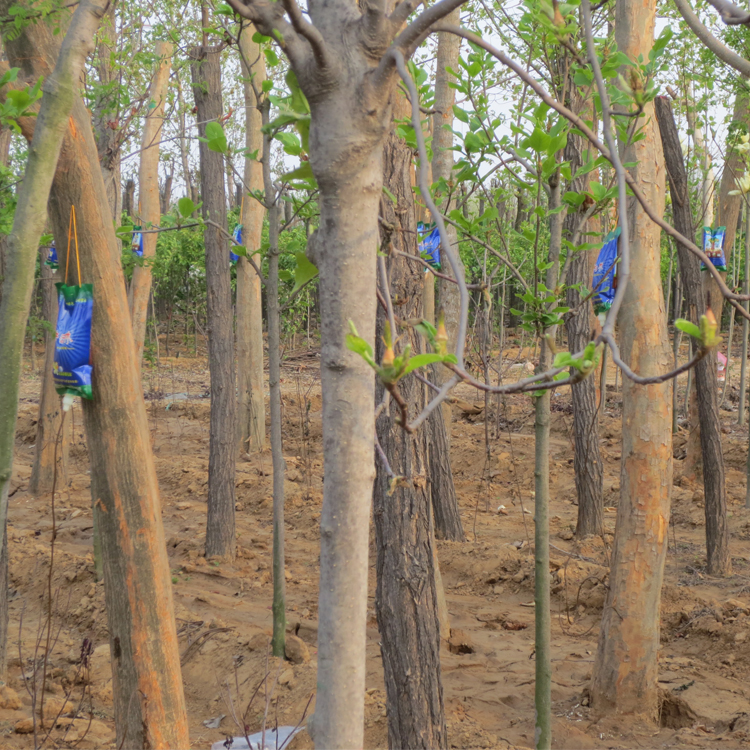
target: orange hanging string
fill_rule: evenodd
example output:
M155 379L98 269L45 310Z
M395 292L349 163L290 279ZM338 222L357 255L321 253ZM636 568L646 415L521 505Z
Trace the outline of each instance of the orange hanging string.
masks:
M77 263L78 279L79 286L82 285L79 252L77 233L77 227L75 207L72 203L69 224L66 265L65 282L66 286L68 282L68 274L70 255L71 243L71 239L74 238L75 244L76 259Z

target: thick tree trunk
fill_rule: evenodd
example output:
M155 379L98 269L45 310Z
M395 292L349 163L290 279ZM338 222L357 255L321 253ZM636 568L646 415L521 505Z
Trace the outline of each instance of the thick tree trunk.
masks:
M212 151L200 141L202 217L214 223L206 225L204 236L206 260L208 337L211 393L208 502L206 556L234 557L235 551L235 521L236 411L233 318L228 240L221 230L227 228L223 154ZM199 136L205 137L206 122L221 120L222 112L220 50L208 46L194 49L191 67Z
M383 411L376 423L378 439L394 473L405 478L391 493L389 476L382 462L378 459L373 498L377 553L377 582L376 605L387 696L389 748L447 748L447 741L440 670L440 639L430 517L431 496L428 478L430 429L422 430L411 436L395 422L395 403L391 401L390 413ZM385 184L398 201L397 207L389 199L381 200L381 217L396 228L390 240L398 250L416 255L416 219L409 175L412 153L393 132L385 143ZM398 320L422 318L422 270L415 264L409 264L403 257L391 256L386 263L391 294L407 302L398 308ZM412 409L420 410L425 402L425 387L412 375L398 383L400 395ZM405 329L401 347L409 342L415 355L424 349L423 340L411 329ZM376 358L379 362L383 354L382 334L387 316L379 307ZM376 403L382 400L384 388L379 381L376 390Z
M359 90L368 65L363 56L346 57L347 70L336 89L310 100L312 110L310 161L320 189L320 224L308 243L308 253L320 272L319 295L321 318L321 379L323 399L324 491L321 527L318 652L318 688L313 733L316 747L331 750L362 747L364 725L365 648L368 570L368 533L374 474L374 373L362 358L348 350L345 339L351 320L364 340L375 341L376 250L379 238L377 217L382 188L382 142L391 119L387 106L365 114Z
M160 225L161 205L158 177L160 146L167 86L171 67L172 44L160 40L155 46L156 68L149 90L148 114L143 125L139 175L140 222L144 228ZM142 360L152 282L151 259L156 255L157 233L143 233L143 264L135 266L128 294L130 316L136 348L136 361L140 370Z
M137 214L135 203L135 181L130 177L126 182L123 192L122 207L123 212L130 218L135 218L136 212Z
M711 575L729 575L731 571L724 464L722 451L715 355L704 357L695 367L695 377L703 463L708 571ZM687 177L677 130L673 117L670 100L665 97L657 97L655 105L672 197L672 208L675 228L687 237L691 236L693 222ZM700 262L688 249L678 244L679 262L690 318L695 324L707 310L700 286Z
M265 417L263 367L263 326L261 280L246 257L240 257L236 266L237 290L236 314L237 320L238 436L239 451L256 452L265 446ZM243 84L246 118L246 148L249 154L262 148L261 117L249 77L254 74L253 82L259 90L265 77L265 58L258 45L251 40L256 29L249 24L242 32L240 39L242 55ZM243 242L249 254L256 252L260 247L265 209L255 198L245 195L241 208L240 222L242 226ZM262 189L261 164L247 157L244 166L244 184L250 192ZM252 65L248 72L246 64Z
M592 682L592 703L597 711L640 714L654 720L658 712L658 688L659 606L666 550L672 480L671 383L640 386L623 377L623 435L620 495L607 601L604 610ZM671 360L660 275L660 232L632 198L627 207L630 224L630 279L619 318L622 358L640 375L652 375L669 370ZM643 139L624 150L623 162L638 162L633 172L653 210L660 216L664 208L665 174L652 103L645 106ZM646 58L652 45L656 10L654 0L644 3L633 0L620 0L616 7L615 33L618 49L632 59L641 54Z
M80 86L80 78L87 56L93 48L93 38L104 12L104 2L88 1L81 4L74 15L53 69L48 68L43 97L30 146L24 179L19 190L12 229L8 239L8 255L0 307L0 380L3 384L0 394L0 519L2 567L0 582L0 637L7 638L7 518L24 338L30 309L39 241L46 222L46 208L66 130L66 126ZM6 645L4 639L1 647L4 658ZM0 12L7 12L8 8L0 4Z
M0 127L0 164L7 167L9 159L9 153L11 138L11 130L7 127ZM7 259L7 236L3 234L0 238L0 303L2 300L2 286L6 275Z
M63 279L44 262L47 250L43 248L40 266L41 270L42 298L42 316L54 329L45 331L45 356L35 444L35 453L29 485L29 491L37 496L51 491L55 472L55 447L62 419L61 400L56 391L52 375L52 370L54 359L55 329L58 312L58 297L55 283ZM61 435L61 444L57 451L57 487L61 488L67 486L67 469L69 448L70 422Z
M127 319L127 302L122 281L119 244L113 229L90 119L83 102L76 97L50 198L50 218L59 241L65 235L72 202L86 220L78 227L83 275L94 282L94 317L92 331L92 360L95 370L95 400L84 407L93 478L101 492L95 503L105 548L105 589L112 656L114 697L118 746L165 748L189 745L172 602L171 582L161 519L157 484L143 399L134 365L132 333L122 322ZM9 59L34 78L44 75L47 80L58 46L45 24L33 24L6 43ZM27 138L43 124L42 117L20 123ZM44 215L44 205L27 218L17 214L27 228ZM9 0L0 2L0 13L8 13ZM79 5L76 15L92 4Z

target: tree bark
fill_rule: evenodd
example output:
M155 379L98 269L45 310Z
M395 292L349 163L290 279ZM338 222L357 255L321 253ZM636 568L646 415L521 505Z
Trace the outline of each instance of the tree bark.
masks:
M240 451L254 452L262 450L265 444L265 416L263 366L263 325L261 280L246 257L240 257L236 266L237 300L236 304L237 330L238 426L238 442ZM259 90L266 76L265 59L257 43L251 41L255 28L249 24L240 35L240 47L242 54L243 85L246 116L246 149L249 154L262 149L261 117L249 77L254 74L253 82ZM255 198L245 195L241 208L240 222L243 227L243 242L249 255L260 249L265 209ZM250 192L262 189L262 171L259 162L246 157L244 167L244 184ZM252 70L247 70L247 64L251 65Z
M66 135L50 197L50 218L59 241L66 233L71 202L87 220L79 227L82 272L94 282L95 296L92 335L92 360L95 370L95 400L83 407L93 476L101 492L95 503L105 545L105 589L112 656L117 745L154 748L185 747L189 744L172 603L171 584L159 504L158 490L143 399L134 365L134 347L130 328L121 324L127 317L127 303L121 275L119 243L113 228L88 110L76 96L71 118L62 120ZM48 80L58 46L45 24L32 24L12 39L5 38L9 59L35 79L42 75ZM44 123L41 117L23 120L21 126L27 139ZM44 205L27 218L17 212L17 218L27 228L44 218ZM83 13L94 3L79 4L76 14ZM10 0L2 0L0 12L7 14Z
M272 460L273 467L273 620L272 652L274 656L283 657L285 652L285 599L284 490L286 464L283 455L282 432L281 349L279 296L279 197L273 183L271 172L272 140L266 128L263 138L263 180L265 200L269 208L269 267L267 281L267 306L269 358L269 376ZM267 128L270 121L270 102L266 101L262 106L263 126Z
M444 180L448 188L439 189L436 195L439 209L446 214L456 205L450 193L458 193L458 186L453 184L452 171L454 162L452 149L453 143L452 127L454 118L453 107L455 100L455 90L449 85L454 82L454 77L448 70L457 70L461 41L461 37L445 32L438 32L433 125L433 138L432 179L434 184ZM460 300L457 284L443 279L438 279L437 284L440 310L443 314L448 338L448 351L454 351L460 316ZM447 399L442 405L447 444L450 448L451 438L452 407ZM456 227L446 225L447 235L458 261L462 274L464 273L458 248ZM460 10L456 9L446 17L446 22L455 25L460 25ZM449 277L454 273L446 262L443 271ZM442 383L448 376L447 371L438 370ZM436 533L440 536L439 515L436 511ZM445 453L440 460L448 460L449 453Z
M603 466L599 445L599 435L596 374L570 387L573 409L574 456L574 472L578 504L576 534L577 538L604 533ZM574 352L581 351L594 337L591 324L593 313L590 301L582 303L581 288L591 288L593 272L590 252L583 250L575 253L568 270L566 304L572 311L564 317L569 351ZM584 154L589 155L588 142L580 136L570 132L564 158L570 162L571 171L574 175L584 162ZM564 220L563 231L568 242L572 242L586 209L575 211L569 208ZM587 189L590 175L574 179L569 189L576 192ZM602 404L606 393L601 394Z
M55 448L62 418L61 400L56 391L52 375L55 345L55 333L58 311L58 297L55 285L56 281L61 281L60 274L46 265L43 256L40 261L42 292L42 316L53 328L45 332L45 355L35 445L35 453L29 485L29 490L33 495L37 496L51 491L55 472ZM70 430L69 425L62 431L61 444L57 451L57 488L67 486L67 474ZM46 257L46 248L42 248L41 254Z
M610 575L610 586L604 610L592 682L592 704L597 711L643 715L654 720L658 713L658 687L659 605L666 550L672 480L671 383L641 386L623 377L623 439L621 469L621 489ZM630 223L630 279L619 318L622 358L640 375L652 375L669 370L671 360L660 275L660 231L632 198L626 204ZM638 162L633 172L653 210L661 216L664 209L664 168L652 104L645 105L643 139L623 150L623 162ZM653 43L656 1L619 0L615 10L615 32L618 49L633 60L642 54L646 60Z
M158 41L155 46L156 68L149 89L148 113L143 126L139 174L140 223L145 228L159 225L161 217L161 204L158 177L161 132L163 123L166 92L171 66L172 45L168 42ZM140 370L142 360L152 281L151 259L155 257L158 234L154 233L143 233L143 263L135 266L128 294L130 316L136 348L136 361Z
M433 438L430 443L430 472L436 537L443 539L461 541L465 539L453 483L450 456L452 409L447 399L439 410L435 410L430 416L429 423ZM448 85L455 79L448 69L457 69L461 38L442 31L438 36L438 44L433 125L433 157L431 166L433 183L442 180L452 184L453 151L453 136L452 131L455 90ZM460 315L460 301L457 284L440 279L438 283L439 304L445 319L449 351L454 350ZM447 234L460 265L456 230L452 225L447 225ZM445 17L448 23L460 25L460 18L458 9ZM433 368L439 382L448 377L442 368ZM446 214L449 209L447 196L443 195L444 200L440 208ZM444 263L443 273L453 275L449 265ZM434 290L431 298L434 316Z
M204 232L206 260L208 339L211 382L211 400L207 529L206 538L206 556L234 557L235 551L235 523L236 409L233 316L228 241L220 228L227 229L226 202L223 155L210 150L202 140L199 145L201 168L202 213L205 220L210 220L214 224L207 224ZM220 120L222 116L220 49L201 46L193 50L191 68L199 136L205 137L206 122Z
M119 101L119 90L115 82L119 71L113 69L112 58L117 49L116 2L110 2L100 27L94 65L98 73L99 83L92 109L94 130L96 135L97 148L108 201L114 220L119 223L122 210L121 184L121 150L123 134L120 124L120 116L117 110Z
M703 466L708 572L712 575L729 575L731 571L724 462L721 441L721 427L719 411L715 354L704 358L695 366L695 375ZM687 176L677 130L673 117L670 99L657 96L655 107L669 180L675 228L687 237L691 237L693 222ZM678 243L679 262L690 318L696 325L707 310L700 286L700 261L686 248Z
M19 190L11 233L8 237L8 261L0 306L0 380L3 384L0 394L0 528L5 536L7 516L24 339L30 309L39 241L46 222L46 208L66 130L66 125L75 101L86 57L93 50L93 38L106 7L104 3L92 0L81 3L74 15L53 70L49 70L33 137L31 141L24 179ZM0 579L0 602L3 624L7 616L7 559L4 565L5 578ZM0 625L1 635L7 635L7 627ZM0 4L0 11L8 10Z
M391 400L390 413L383 411L376 423L378 440L394 474L406 478L391 491L389 476L382 461L378 459L373 497L377 555L377 582L376 605L387 696L389 748L447 748L447 741L440 667L440 635L437 614L437 596L430 517L431 496L429 480L429 428L410 436L395 420L396 404ZM396 228L390 242L400 251L416 255L416 216L409 174L412 154L407 145L392 132L386 142L384 162L384 183L398 202L396 207L390 199L381 199L380 214L383 220ZM422 275L421 267L392 254L386 262L391 294L406 303L398 308L398 320L422 318ZM412 375L398 382L399 394L411 408L421 409L426 399L425 386ZM423 342L412 328L397 332L404 335L402 346L409 342L415 355L424 350ZM381 361L384 350L382 336L387 315L379 307L378 316L376 360ZM376 404L383 399L384 386L378 381L376 388Z

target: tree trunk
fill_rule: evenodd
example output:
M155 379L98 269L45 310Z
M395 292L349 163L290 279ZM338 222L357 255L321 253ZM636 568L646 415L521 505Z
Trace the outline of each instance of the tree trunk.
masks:
M50 198L50 217L58 239L66 233L71 202L87 220L78 230L83 274L94 282L95 296L92 335L92 361L96 370L95 400L84 408L93 475L102 491L95 504L105 544L105 587L112 658L117 744L151 748L185 747L189 744L172 603L171 582L159 506L158 488L150 443L145 407L134 367L133 342L129 326L121 325L127 317L127 303L122 282L119 243L114 233L89 115L82 101L76 97ZM56 40L44 24L33 24L6 43L9 59L34 78L49 75L57 48ZM15 214L27 229L45 216L43 204L28 217ZM41 116L20 123L27 139L44 123ZM0 12L7 14L10 0L0 1ZM82 3L75 14L84 13L91 3ZM32 258L38 243L38 235L31 250Z
M438 538L461 541L465 539L453 483L450 456L452 409L450 403L446 399L440 410L436 410L430 415L429 422L433 438L430 442L430 472L435 523L435 533ZM438 44L433 125L433 141L432 178L435 183L441 180L452 183L453 151L453 136L452 131L455 90L448 85L455 79L448 69L457 69L461 38L442 31L438 36ZM460 315L460 302L457 284L439 279L438 286L440 308L445 317L449 351L454 350ZM456 229L447 224L447 234L460 265ZM445 18L448 23L459 25L461 20L457 9ZM442 368L433 368L439 382L446 380L447 372ZM451 275L452 271L441 253L444 273ZM442 212L448 213L447 196L443 195ZM432 296L434 316L434 292Z
M391 491L389 476L382 461L378 459L373 497L377 555L377 582L376 603L387 698L389 748L447 748L447 741L440 667L440 637L437 613L437 597L430 518L431 508L430 486L428 482L430 429L422 429L412 436L395 422L396 404L391 400L390 413L383 411L376 423L378 439L394 473L406 479ZM390 199L381 199L381 217L396 228L390 241L398 250L416 255L416 219L410 179L411 149L392 132L386 143L384 183L398 202L396 207ZM422 318L422 269L400 257L391 255L386 263L391 295L407 302L398 308L398 320ZM425 387L412 375L398 382L399 394L412 409L421 410L426 398ZM424 351L423 342L411 327L403 331L403 345L410 343L414 354ZM387 317L379 307L376 358L380 362L384 351L382 337ZM376 403L382 400L384 389L379 380L376 389Z
M724 462L721 441L721 426L719 414L716 356L712 354L703 358L695 367L695 375L703 466L708 570L711 575L729 575L731 571ZM665 97L656 97L655 106L670 186L675 228L687 237L691 236L693 222L687 176L676 126L674 122L670 100ZM700 286L700 262L688 249L678 243L679 262L690 318L696 325L707 310Z
M160 192L160 206L162 215L168 213L171 206L171 200L174 172L174 164L172 163L169 174L166 175L163 187Z
M104 11L104 4L93 1L83 1L76 11L62 45L54 70L48 69L41 104L29 150L24 179L19 189L11 233L8 237L8 255L0 307L0 380L3 384L0 394L0 529L4 535L0 543L4 551L0 582L0 637L7 638L7 517L24 340L33 291L37 252L40 238L46 224L46 208L70 114L74 104L86 58L93 48L93 38ZM4 639L1 648L4 657L6 645ZM9 9L0 4L0 13Z
M129 218L134 218L137 213L135 203L135 181L130 177L127 181L123 190L123 197L122 201L123 207L123 211Z
M265 444L265 415L263 369L263 326L261 280L246 257L240 257L236 266L237 301L236 305L237 333L238 421L238 442L240 451L261 451ZM253 83L260 89L265 76L265 58L256 42L251 41L255 28L249 24L240 35L240 48L242 52L243 85L246 116L246 149L249 154L262 148L261 117L249 77L254 73ZM265 209L255 198L245 195L241 208L242 239L249 255L260 248ZM261 165L256 161L246 157L244 167L244 184L250 192L262 189ZM246 63L251 65L251 70L247 70Z
M623 377L623 438L621 468L621 489L610 575L610 586L604 610L592 682L592 703L597 711L645 715L649 719L655 719L658 712L658 686L659 606L666 550L672 480L671 383L641 386ZM618 320L623 360L640 375L652 375L669 370L671 361L660 275L660 231L632 198L627 206L630 223L630 280ZM661 217L664 207L664 168L652 104L646 104L642 140L624 150L623 162L638 162L633 172L653 210ZM655 1L620 0L616 7L615 33L618 49L632 59L642 54L646 60L654 39Z
M438 32L433 125L433 140L432 177L433 183L445 182L446 186L439 189L436 195L439 209L446 215L456 204L449 192L457 194L458 186L453 184L452 168L454 163L453 154L453 107L455 100L455 89L449 85L454 82L454 77L448 70L457 70L461 41L461 37L445 32ZM448 341L448 351L454 351L460 316L460 299L457 285L453 282L438 278L439 308L444 317ZM442 405L447 445L451 444L452 407L447 399ZM448 239L454 251L462 274L464 273L457 242L456 228L449 224L446 228ZM446 17L446 22L455 25L460 25L460 10L456 9ZM450 265L446 262L442 271L449 276L454 275ZM441 535L439 515L436 511L436 534ZM443 382L449 377L448 372L441 369L439 373ZM450 453L446 453L440 459L447 461Z
M108 201L113 218L119 226L122 209L121 184L121 149L123 134L120 126L118 109L120 90L116 80L119 71L113 68L112 59L117 47L116 2L111 2L100 27L94 65L97 71L99 87L95 89L96 94L92 109L93 115L93 125L96 136L97 149Z
M235 553L235 525L236 409L232 300L228 241L221 229L227 226L223 155L210 150L205 142L200 141L202 215L215 224L206 224L205 235L209 364L211 380L211 400L207 529L206 538L206 556L233 557ZM220 120L222 113L220 50L211 46L193 49L191 66L199 136L205 137L206 122Z
M267 281L267 300L271 442L273 470L273 625L272 650L274 656L283 657L285 652L285 602L284 487L286 466L283 454L282 427L281 364L280 360L281 350L279 297L279 197L273 183L271 172L272 140L267 128L270 121L270 101L262 104L262 124L266 129L263 138L263 181L265 200L269 208L269 265Z
M160 146L167 86L171 67L172 44L160 40L155 47L157 65L149 90L148 113L143 126L139 175L140 223L146 228L159 225L161 217L161 204L158 177ZM143 233L143 264L135 266L128 294L130 316L136 348L136 361L140 370L142 360L152 281L151 259L155 257L158 234L154 233Z
M0 164L7 167L9 159L9 152L11 140L11 128L0 126ZM6 275L7 261L7 236L3 234L0 238L0 304L2 300L2 287ZM0 200L0 207L4 204L5 200Z
M603 465L599 445L599 433L596 373L571 387L573 411L574 457L574 472L578 504L576 534L578 538L602 534L604 529L603 502ZM584 250L575 253L568 270L566 304L572 312L564 317L569 351L573 353L581 350L594 339L591 322L593 315L591 302L581 303L582 297L580 289L590 289L592 285L591 253ZM590 152L587 140L571 132L568 139L564 158L570 161L571 171L574 175L584 162L584 153L588 157ZM571 242L585 212L585 208L574 212L570 207L564 221L563 230L567 241ZM578 192L587 189L591 175L585 175L574 180L569 189ZM587 239L582 232L581 241ZM606 392L601 394L602 404Z
M323 400L324 490L321 526L318 651L318 688L312 734L317 748L331 750L363 747L368 554L368 532L374 475L374 374L362 358L347 349L345 341L350 319L365 340L373 342L375 334L376 249L378 241L378 210L382 187L382 145L391 114L379 101L374 112L365 112L360 94L364 73L369 69L363 54L345 57L347 68L336 88L311 99L310 162L320 189L320 226L308 241L308 254L319 270L319 296L321 319L321 380Z
M67 229L71 202L87 220L78 230L83 274L93 279L95 290L92 354L96 374L95 401L83 407L92 466L92 488L96 488L95 521L101 528L105 552L105 587L113 661L116 719L119 745L127 738L136 746L149 740L152 747L178 746L188 742L175 627L172 612L170 575L160 517L158 492L143 401L133 363L133 342L129 327L121 326L128 313L119 263L120 245L114 233L88 114L79 99L75 105L70 132L63 150L50 205L50 214L60 248ZM40 43L22 36L13 48L21 65L30 59L37 66L38 56L30 57L25 45L31 43L33 49L48 49L53 42L47 33ZM41 25L33 27L36 36L46 32ZM149 701L134 700L132 696L146 694Z
M42 316L53 328L45 332L45 356L35 444L35 455L28 489L33 495L37 496L51 491L55 472L55 448L62 418L61 400L56 391L52 375L55 347L55 329L58 312L58 298L55 282L61 280L58 273L45 264L43 256L40 263L42 291ZM67 471L69 447L70 425L62 429L61 444L57 451L57 487L61 488L67 486ZM46 248L42 248L41 254L46 257Z

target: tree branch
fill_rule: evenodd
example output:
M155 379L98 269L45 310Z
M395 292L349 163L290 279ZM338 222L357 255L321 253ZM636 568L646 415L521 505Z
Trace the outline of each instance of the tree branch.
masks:
M312 49L313 55L318 65L321 70L330 68L332 63L330 51L322 35L318 29L304 18L296 0L281 0L294 28L297 33L308 41Z
M718 12L725 24L730 25L738 25L750 23L750 13L740 8L727 0L707 0Z
M687 24L700 41L721 60L745 76L750 77L750 63L725 45L712 34L693 11L687 0L674 0L675 5ZM745 14L749 19L750 14Z

